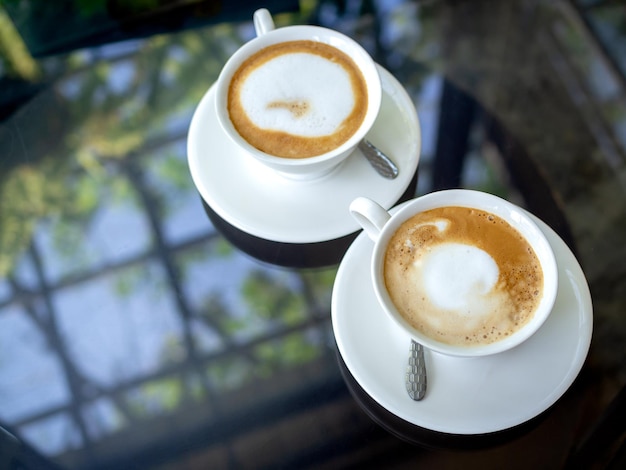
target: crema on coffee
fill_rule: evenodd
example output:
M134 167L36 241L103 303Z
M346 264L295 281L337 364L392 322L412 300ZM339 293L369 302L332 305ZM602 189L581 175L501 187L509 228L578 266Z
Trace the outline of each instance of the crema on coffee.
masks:
M453 206L434 209L419 213L404 222L393 235L387 246L384 264L384 278L387 291L400 314L415 328L435 340L452 345L467 346L493 343L514 333L531 319L543 296L543 274L539 260L532 248L523 236L505 220L486 211L470 208Z
M311 40L300 40L274 44L263 49L246 59L234 74L229 86L227 105L230 119L238 133L255 148L271 155L288 158L303 158L321 155L338 147L348 140L361 126L367 111L367 87L361 72L350 57L335 47Z

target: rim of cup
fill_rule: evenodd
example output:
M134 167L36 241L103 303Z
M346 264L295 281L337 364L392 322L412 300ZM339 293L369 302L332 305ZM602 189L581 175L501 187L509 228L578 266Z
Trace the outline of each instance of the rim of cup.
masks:
M362 140L373 125L379 113L382 100L382 86L376 64L367 51L353 39L343 33L324 27L309 25L294 25L277 28L252 39L240 47L228 60L221 71L216 84L216 108L218 120L228 136L249 153L271 166L278 165L287 170L291 167L299 167L316 165L339 157L346 153L345 158L349 155L351 150ZM328 44L348 54L353 60L363 75L368 91L368 108L362 124L348 140L338 147L321 155L304 158L286 158L272 155L264 152L251 145L239 134L230 120L227 108L227 101L228 89L232 76L247 57L264 48L277 43L307 39Z
M407 333L415 340L428 349L451 356L475 357L500 353L519 345L531 337L545 322L552 310L556 298L558 286L558 270L555 255L548 240L538 226L523 209L497 196L479 191L462 189L438 191L410 200L391 216L380 232L373 251L371 265L371 274L377 298L388 315ZM468 346L460 346L443 343L425 335L410 325L400 314L395 307L384 285L383 264L387 244L390 238L404 221L419 212L445 206L471 207L488 211L501 217L522 234L530 243L540 261L544 277L543 296L531 320L510 336L495 342L484 345Z

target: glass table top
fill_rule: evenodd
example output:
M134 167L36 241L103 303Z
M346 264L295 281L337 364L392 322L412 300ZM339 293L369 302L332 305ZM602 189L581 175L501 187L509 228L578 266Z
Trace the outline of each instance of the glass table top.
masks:
M83 469L152 468L346 468L375 465L454 468L460 464L485 468L561 468L572 461L601 465L619 457L616 446L622 436L626 366L626 12L620 2L515 0L510 2L426 0L232 2L222 8L212 1L131 2L97 1L29 2L0 1L0 467ZM405 89L419 116L421 143L418 168L397 202L441 189L463 187L494 193L531 211L558 234L576 257L587 279L593 303L593 338L587 359L576 381L554 406L523 425L488 435L448 435L413 426L382 407L359 386L338 351L331 321L331 298L338 267L358 232L312 244L290 244L261 239L232 226L202 199L189 173L187 135L194 111L231 54L255 35L250 15L261 6L274 12L276 25L317 24L342 31L357 40ZM233 183L232 195L245 194L248 188Z

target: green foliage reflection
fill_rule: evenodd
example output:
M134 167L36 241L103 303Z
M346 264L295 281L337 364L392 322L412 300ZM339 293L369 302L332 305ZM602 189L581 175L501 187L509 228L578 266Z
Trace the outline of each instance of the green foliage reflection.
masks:
M115 189L128 187L125 166L132 159L141 171L152 169L152 155L172 143L185 141L187 124L173 126L172 123L187 122L200 99L215 79L231 51L243 42L234 26L221 25L167 36L155 36L132 45L131 51L112 58L91 56L80 51L63 57L41 60L53 72L41 78L47 87L0 126L0 277L9 274L29 244L40 220L52 217L60 217L69 220L78 217L83 223L111 193L132 198L132 192L119 192ZM193 190L184 158L179 158L182 147L162 159L155 169L159 191L169 191L168 196ZM2 56L19 39L9 38L10 43L0 50Z
M276 320L288 325L296 323L305 317L305 305L301 296L296 293L286 284L271 276L266 271L255 271L250 274L245 283L242 290L242 295L256 315L269 320Z
M292 366L309 362L320 355L320 349L319 345L312 343L307 337L306 332L299 332L281 337L279 340L263 343L256 347L254 353L258 360L255 370L255 374L261 378L266 378L270 377L278 370Z

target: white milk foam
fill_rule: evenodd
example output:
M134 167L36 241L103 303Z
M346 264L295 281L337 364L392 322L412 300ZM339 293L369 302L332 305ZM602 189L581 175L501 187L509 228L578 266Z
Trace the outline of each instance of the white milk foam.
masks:
M490 293L497 283L499 275L499 269L494 259L486 252L476 247L458 243L445 243L436 247L415 262L414 266L422 275L424 279L424 290L430 301L439 308L450 310L454 310L463 315L481 315L489 312L485 297Z
M302 52L284 54L270 60L250 73L243 86L240 98L245 112L255 125L264 129L282 131L289 134L307 137L318 137L333 134L350 114L354 106L354 97L348 72L341 66L315 54ZM286 106L276 106L276 103L302 104L307 110L301 114L290 111Z

